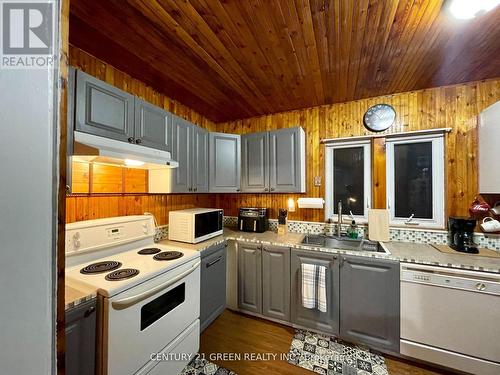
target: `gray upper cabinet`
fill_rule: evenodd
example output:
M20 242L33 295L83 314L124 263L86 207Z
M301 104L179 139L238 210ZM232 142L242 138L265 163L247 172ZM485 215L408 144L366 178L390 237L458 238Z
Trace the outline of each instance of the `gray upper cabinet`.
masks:
M283 129L269 132L269 149L270 171L270 192L305 192L305 134L303 129L299 127Z
M244 192L269 192L269 132L260 132L247 134L241 136L241 190Z
M339 263L336 255L325 253L320 253L309 251L305 251L292 249L291 254L291 288L292 292L291 297L291 319L294 324L301 327L316 330L335 335L339 333ZM327 312L322 312L317 309L310 309L303 306L302 297L302 264L310 264L326 267L326 286Z
M209 191L209 162L208 158L209 136L208 131L197 126L193 126L192 131L192 159L193 157L192 166L192 192L205 193Z
M173 175L172 188L173 192L184 193L190 191L192 182L191 175L192 151L191 153L192 141L192 125L184 119L174 115L172 123L172 137L173 141L172 154L173 159L179 163L179 167L173 171Z
M262 314L262 272L261 259L262 253L260 245L250 244L242 242L238 242L238 308L242 310Z
M399 353L400 327L400 290L399 263L394 261L345 256L341 258L340 273L341 282L340 295L340 336L348 341L359 342L377 348Z
M209 161L210 159L209 188L210 192L240 192L241 153L241 140L240 135L221 133L217 133L211 132L209 140Z
M141 99L137 98L135 100L135 143L148 147L172 152L172 114L164 110Z
M173 141L172 154L173 159L179 162L179 167L173 170L172 192L180 193L203 193L208 192L209 184L209 160L208 156L209 146L209 132L177 116L173 115L172 126L172 137Z
M134 139L134 96L78 70L76 76L76 100L75 104L76 120L76 130L122 141L129 142Z
M262 276L263 280L262 285L263 290L262 295L263 300L262 307L262 315L284 321L290 321L290 248L266 245L262 246Z

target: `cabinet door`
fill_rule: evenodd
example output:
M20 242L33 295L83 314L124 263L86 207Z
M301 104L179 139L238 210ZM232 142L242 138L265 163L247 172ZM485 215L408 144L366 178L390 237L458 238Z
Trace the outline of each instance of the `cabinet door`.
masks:
M76 130L96 135L127 142L134 137L134 97L131 95L121 90L80 71L77 71L76 104Z
M179 166L173 170L173 175L172 188L173 192L184 193L190 192L192 189L191 185L192 183L191 179L192 169L191 165L192 161L191 149L192 145L192 127L190 123L183 119L177 116L173 116L173 122L172 126L173 130L172 135L173 140L172 155L173 159L179 163Z
M399 352L400 329L400 290L399 263L394 261L373 259L362 257L351 257L345 256L341 258L340 275L341 284L340 295L340 334L342 338L350 341L363 343L377 348Z
M339 264L336 255L324 253L317 253L309 251L292 250L291 255L291 278L292 302L291 317L293 323L302 327L317 330L331 334L338 334L339 330ZM308 264L313 264L326 267L326 280L327 312L322 312L317 309L311 309L303 307L302 298L302 277L301 266L303 263Z
M236 192L240 191L241 154L240 156L241 142L240 135L221 133L212 133L210 135L209 149L210 171L209 175L210 183L210 192Z
M204 129L197 126L193 126L192 147L192 155L193 159L192 166L192 186L193 192L200 192L204 193L208 192L209 184L209 169L208 136L209 132Z
M135 143L140 144L147 147L154 148L171 152L172 148L171 140L172 134L172 114L143 100L136 98L135 101Z
M263 303L262 311L263 315L273 318L285 321L290 321L290 248L264 245L262 249L262 273L263 279L262 283Z
M78 375L95 375L95 353L96 331L96 322L95 301L91 301L71 309L67 311L65 316L66 324L65 326L66 340L65 365L67 374Z
M258 313L262 313L262 278L261 255L260 245L250 244L239 242L238 245L238 307L242 310Z
M209 325L224 311L226 303L226 246L225 243L213 246L202 252L201 273L201 290L200 313L200 323L202 332Z
M304 131L299 127L294 128L284 129L269 132L269 138L270 179L270 192L305 192L305 138Z
M244 192L269 192L269 132L260 132L247 134L241 136L241 150L242 154L241 161L241 190Z

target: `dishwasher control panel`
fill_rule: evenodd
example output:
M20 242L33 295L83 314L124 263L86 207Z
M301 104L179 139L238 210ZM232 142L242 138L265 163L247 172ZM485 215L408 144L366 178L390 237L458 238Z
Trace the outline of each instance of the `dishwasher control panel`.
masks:
M428 285L445 287L496 295L500 295L500 275L493 274L482 272L452 269L449 268L401 263L401 282L410 282L424 284Z

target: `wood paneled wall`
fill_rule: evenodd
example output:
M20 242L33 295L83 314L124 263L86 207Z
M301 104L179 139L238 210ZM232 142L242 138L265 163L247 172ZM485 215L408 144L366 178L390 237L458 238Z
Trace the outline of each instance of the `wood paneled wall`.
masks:
M418 130L449 127L453 129L446 137L446 205L447 215L466 215L469 205L477 192L478 181L477 172L477 116L482 110L500 99L500 79L408 92L356 101L310 108L224 123L217 124L217 131L242 134L301 125L306 133L307 194L218 194L216 204L225 210L225 215L237 215L237 208L243 206L261 206L271 208L271 217L276 219L278 207L286 208L287 198L312 197L324 197L324 145L320 144L320 139L364 135L368 133L363 126L362 119L364 112L371 106L378 103L388 103L396 109L397 115L396 123L388 132L394 133ZM385 191L384 144L382 139L375 143L377 154L373 180L374 203L378 208L385 207ZM302 209L296 208L296 212L290 213L289 218L295 220L324 221L324 210ZM314 176L322 176L322 183L319 188L313 185Z
M125 215L141 214L145 212L151 212L155 215L159 225L166 224L168 220L168 211L173 210L194 207L215 207L216 199L215 195L185 195L181 194L159 195L136 194L132 195L114 194L87 194L83 195L71 195L66 198L66 223L77 221ZM76 67L91 75L96 77L134 95L138 96L192 122L209 130L215 130L215 124L200 114L154 90L145 84L116 69L112 66L71 45L69 51L71 65Z

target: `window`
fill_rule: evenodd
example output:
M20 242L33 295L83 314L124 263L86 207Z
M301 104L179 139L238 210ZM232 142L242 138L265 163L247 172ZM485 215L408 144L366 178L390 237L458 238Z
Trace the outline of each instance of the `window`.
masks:
M327 219L331 218L336 221L338 212L338 202L341 201L344 219L349 218L352 212L353 217L358 221L362 221L367 219L367 212L371 202L371 165L370 140L363 141L336 143L330 146L326 147L326 178L325 182L326 186L326 207L325 214Z
M387 206L390 211L391 224L440 228L444 228L444 154L443 135L422 136L388 139L386 144L387 160L386 174L387 178Z

